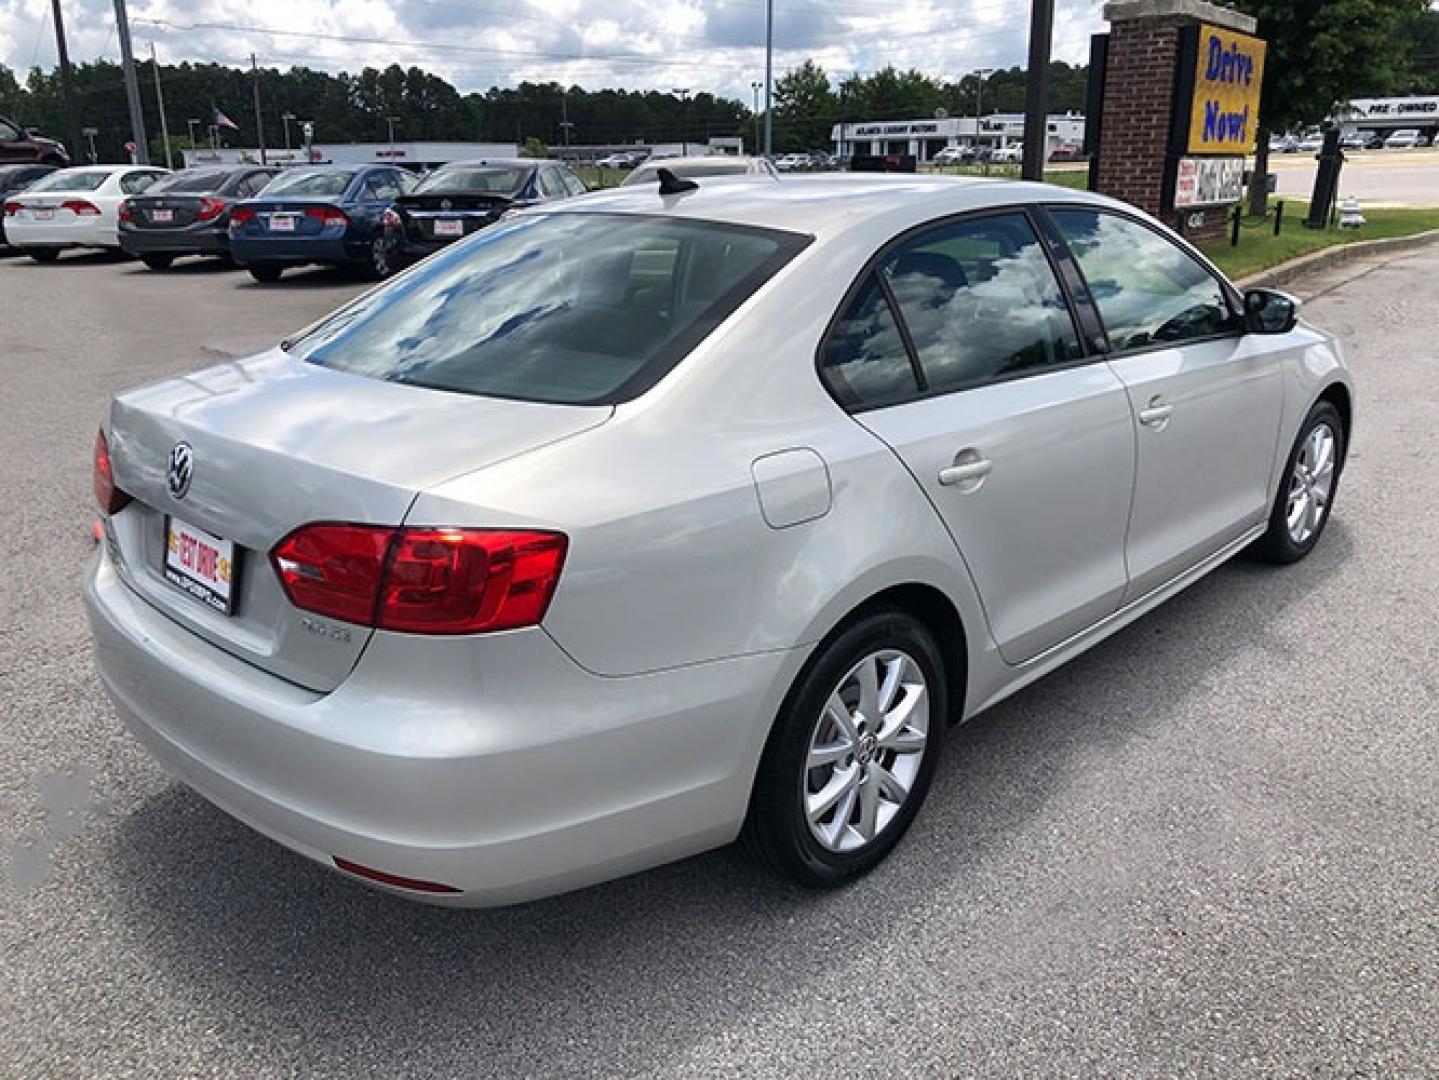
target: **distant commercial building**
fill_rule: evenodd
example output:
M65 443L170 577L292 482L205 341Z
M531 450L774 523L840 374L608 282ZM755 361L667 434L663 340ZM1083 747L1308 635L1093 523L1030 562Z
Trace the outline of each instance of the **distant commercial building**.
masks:
M940 150L950 147L1000 148L1023 144L1024 114L993 114L982 118L954 117L896 121L863 121L834 125L831 136L839 156L901 154L914 156L921 162L930 161ZM1048 116L1046 158L1061 145L1084 142L1085 118L1080 114L1069 113Z
M1414 128L1431 137L1439 133L1439 95L1390 98L1355 98L1338 111L1336 118L1341 128L1346 134L1355 131L1374 131L1382 136L1401 129Z
M350 165L388 163L414 168L428 168L454 161L518 157L519 149L515 143L442 142L398 142L334 144L317 143L307 148L279 149L267 148L265 156L267 164L284 166L303 164L346 164ZM202 148L182 151L186 167L259 162L259 150L250 148L227 148L215 150Z
M548 148L551 157L572 164L590 164L616 154L642 155L647 158L652 157L705 156L716 154L743 154L743 140L739 137L714 136L706 139L683 142L649 143L642 140L625 143L593 144L562 146L553 145Z

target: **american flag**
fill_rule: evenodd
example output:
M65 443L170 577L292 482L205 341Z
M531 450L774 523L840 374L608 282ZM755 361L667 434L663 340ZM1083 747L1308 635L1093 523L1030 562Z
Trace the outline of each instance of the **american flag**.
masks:
M239 131L239 126L218 108L214 108L214 113L212 122L215 127L220 128L227 128Z

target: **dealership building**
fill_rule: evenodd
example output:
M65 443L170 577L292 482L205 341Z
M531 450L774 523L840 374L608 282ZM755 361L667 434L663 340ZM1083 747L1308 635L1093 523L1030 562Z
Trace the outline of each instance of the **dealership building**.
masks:
M937 118L902 121L864 121L834 125L832 132L836 153L843 157L858 155L911 155L925 163L946 147L1002 148L1023 144L1024 114L994 114L984 117ZM1075 113L1049 115L1046 126L1046 158L1063 144L1083 144L1085 128L1085 116Z
M1417 129L1431 138L1439 133L1439 96L1394 98L1361 98L1350 101L1347 107L1340 110L1336 118L1341 128L1346 134L1353 131L1372 131L1384 136L1401 129Z

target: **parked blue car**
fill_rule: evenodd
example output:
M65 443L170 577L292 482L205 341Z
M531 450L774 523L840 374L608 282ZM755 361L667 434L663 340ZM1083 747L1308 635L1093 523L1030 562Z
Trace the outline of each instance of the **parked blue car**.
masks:
M354 266L376 281L389 275L394 268L392 250L386 239L383 214L395 199L413 188L414 178L404 170L386 165L354 167L326 166L296 168L280 174L253 198L235 205L231 211L229 236L232 257L247 268L256 281L276 282L287 267L315 263Z

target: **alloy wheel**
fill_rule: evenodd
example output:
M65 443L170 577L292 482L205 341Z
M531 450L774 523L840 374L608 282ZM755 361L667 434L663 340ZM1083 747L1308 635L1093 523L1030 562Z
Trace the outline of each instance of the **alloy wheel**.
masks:
M923 670L911 656L899 650L888 649L870 653L852 667L830 694L812 731L802 775L803 810L812 836L828 851L844 853L856 851L871 843L894 820L909 797L918 776L928 742L931 697Z
M1306 436L1291 474L1286 512L1286 523L1290 538L1297 545L1304 545L1312 539L1322 525L1334 489L1337 444L1334 432L1328 424L1320 422Z

